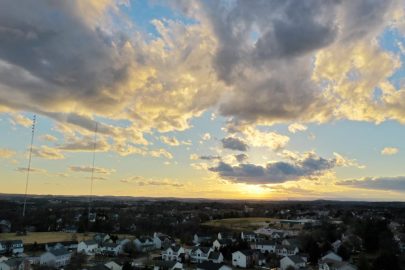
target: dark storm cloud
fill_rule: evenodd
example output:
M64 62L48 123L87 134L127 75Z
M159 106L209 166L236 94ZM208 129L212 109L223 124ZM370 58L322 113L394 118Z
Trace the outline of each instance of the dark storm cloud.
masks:
M251 184L263 184L282 183L288 181L296 181L305 178L313 178L319 176L336 166L336 160L334 159L329 160L313 155L311 155L302 160L298 160L292 163L288 162L279 162L269 163L265 166L250 164L241 164L233 166L224 162L219 162L217 166L210 168L210 171L216 172L222 178L235 182L239 182Z
M236 160L239 162L239 163L244 161L248 159L248 155L241 153L243 154L239 154L235 155Z
M233 137L226 137L228 138L224 138L221 140L223 148L239 151L247 151L248 147L248 145L243 141L237 138Z
M405 192L405 176L399 176L397 177L369 177L362 179L347 180L338 182L337 184L347 186L364 189L378 190L393 191L398 191Z
M73 1L25 1L23 5L21 2L9 0L1 0L0 19L0 61L2 61L0 71L0 83L4 86L1 88L9 87L15 90L19 100L7 100L4 92L0 91L0 102L12 107L43 105L65 102L71 100L78 102L91 110L95 110L115 105L119 102L111 93L112 89L128 75L129 63L123 52L122 47L127 39L120 33L111 34L96 24L89 23L90 15L80 17L80 6L91 3L80 3ZM89 13L95 11L90 9Z
M321 87L312 81L314 57L318 51L332 45L352 46L348 43L367 38L372 39L388 21L387 15L396 7L395 1L361 0L357 1L321 0L312 0L306 1L294 0L218 1L199 1L199 9L192 11L196 4L191 1L178 1L177 6L189 16L193 16L210 25L218 40L218 47L214 60L216 71L219 78L235 88L232 95L221 103L220 112L226 116L235 116L240 120L251 122L260 120L274 122L296 120L310 120L319 119L326 120L332 117L333 108L322 94Z

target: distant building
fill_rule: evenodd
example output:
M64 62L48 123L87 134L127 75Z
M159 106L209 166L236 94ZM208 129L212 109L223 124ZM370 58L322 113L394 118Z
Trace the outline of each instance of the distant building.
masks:
M183 264L179 262L175 261L156 261L154 266L154 270L168 270L183 269Z
M94 255L96 252L98 248L98 244L96 241L92 240L89 240L85 241L81 241L78 245L77 252L84 253L88 255Z
M280 269L282 270L286 270L290 267L294 267L292 268L297 269L304 268L306 265L306 261L302 258L301 257L296 255L291 255L293 256L287 256L283 257L280 261Z
M232 265L236 267L245 268L249 268L255 265L259 262L259 253L253 250L240 250L242 251L237 251L232 253Z
M134 244L137 250L141 252L145 252L155 250L156 248L155 242L154 242L153 238L145 236L137 238L134 240Z
M23 241L21 240L11 240L7 241L0 241L0 254L9 253L16 254L20 254L24 252L24 248Z
M40 265L44 265L52 267L60 268L69 264L71 257L71 253L65 249L63 248L60 248L56 249L51 249L51 250L44 253L40 256Z
M196 265L196 270L232 270L232 268L222 263L214 263L209 261L205 261L205 262L200 263Z
M173 245L162 251L162 260L167 261L182 261L182 258L184 258L185 252L184 248L182 246L178 245Z

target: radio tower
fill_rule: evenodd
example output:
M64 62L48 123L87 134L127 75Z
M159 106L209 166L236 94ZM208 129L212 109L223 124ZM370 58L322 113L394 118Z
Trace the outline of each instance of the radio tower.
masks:
M98 123L96 122L95 128L94 139L93 152L92 165L91 176L90 193L89 199L88 214L88 219L90 219L91 206L93 193L94 172L95 168L95 155L96 149L97 139Z
M27 170L26 178L25 193L24 198L24 202L22 216L25 217L26 208L27 196L28 187L30 174L31 167L31 163L33 146L35 131L36 119L36 115L33 116L32 125L32 132L30 148L29 155Z

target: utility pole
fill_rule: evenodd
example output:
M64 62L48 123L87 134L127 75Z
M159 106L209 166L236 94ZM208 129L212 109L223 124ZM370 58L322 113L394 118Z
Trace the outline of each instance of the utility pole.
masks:
M24 202L22 216L25 217L26 209L27 196L29 181L31 167L31 163L33 146L35 132L36 120L36 115L33 116L32 125L32 132L29 154L28 164L27 168L26 181L25 189Z

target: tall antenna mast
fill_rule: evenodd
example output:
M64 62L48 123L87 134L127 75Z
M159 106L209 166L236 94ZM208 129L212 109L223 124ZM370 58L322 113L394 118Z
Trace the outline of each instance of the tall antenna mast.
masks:
M96 150L97 138L98 124L96 121L94 137L93 154L92 163L91 178L90 191L89 202L88 217L90 220L91 202L92 204L93 188L94 177L95 165L95 154Z
M33 146L35 131L36 119L36 115L33 116L32 125L32 133L30 147L28 163L27 169L26 180L25 190L24 201L22 216L25 217L26 208L27 196L29 180L31 167L31 163Z

